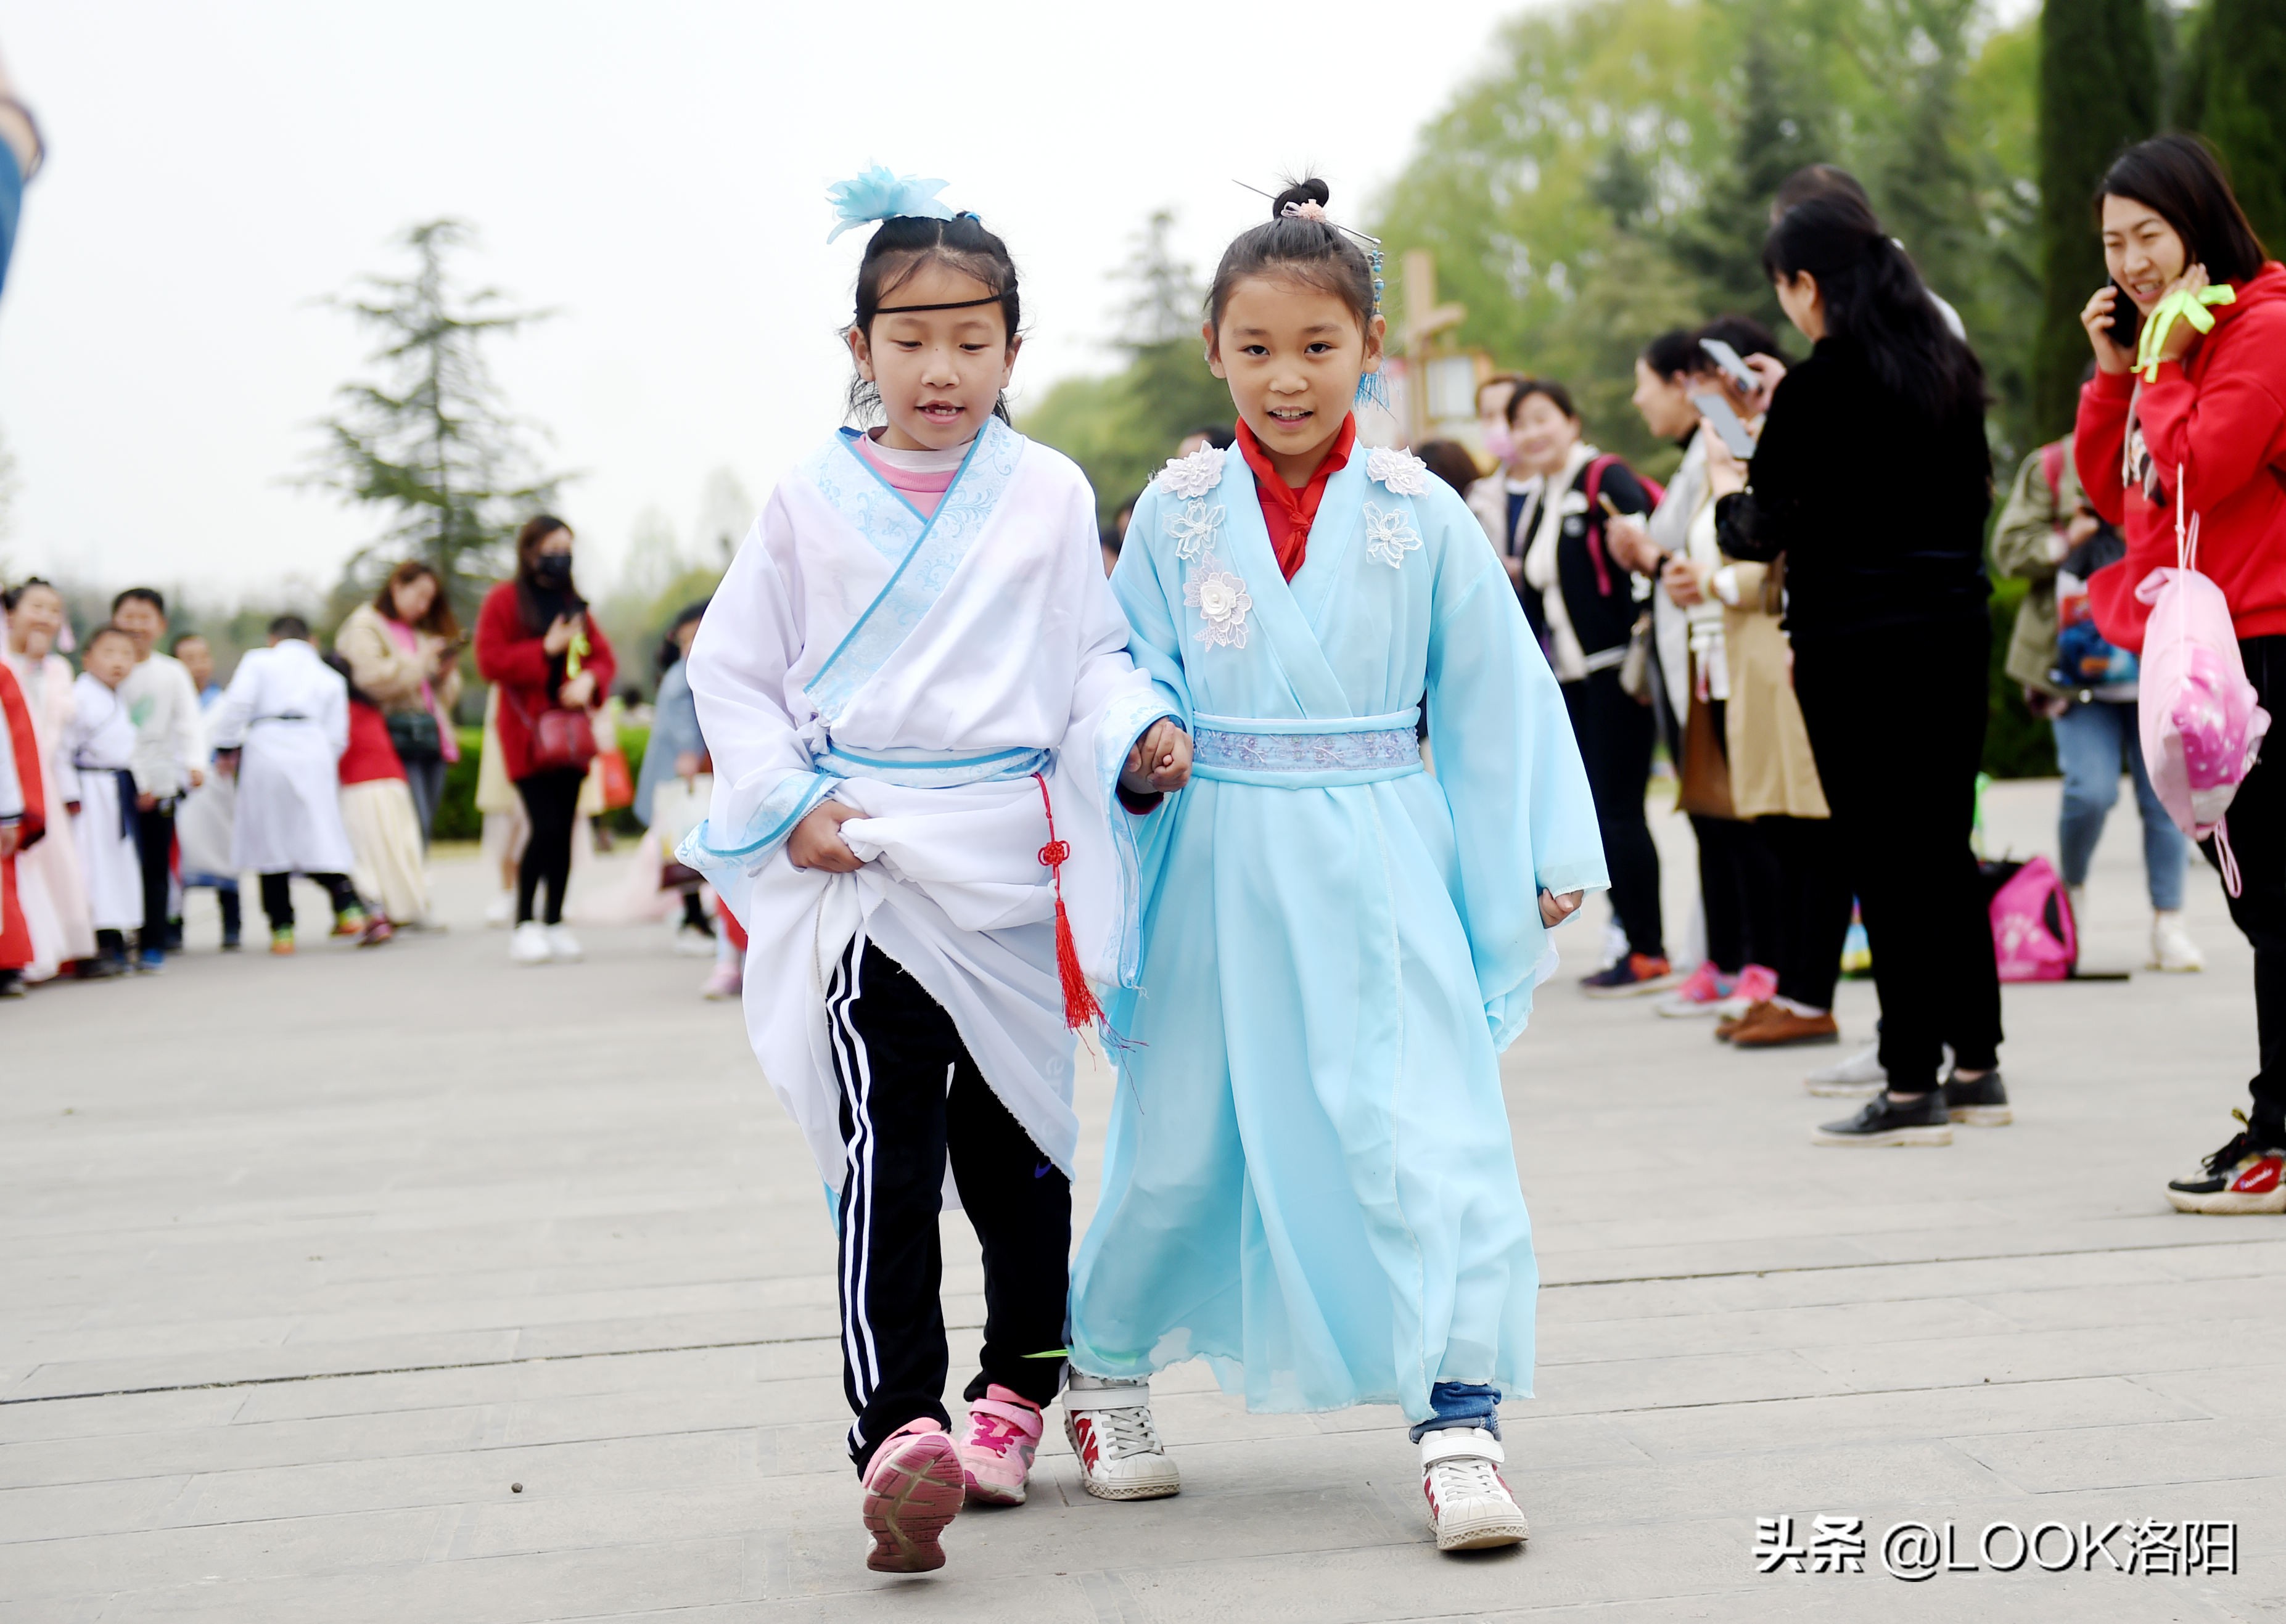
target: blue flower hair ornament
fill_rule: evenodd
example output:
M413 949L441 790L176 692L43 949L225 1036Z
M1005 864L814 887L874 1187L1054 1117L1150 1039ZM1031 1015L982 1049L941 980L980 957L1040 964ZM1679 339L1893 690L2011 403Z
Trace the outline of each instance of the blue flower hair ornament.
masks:
M950 183L942 179L894 175L886 166L875 165L852 178L829 185L826 198L833 206L839 222L827 239L829 244L849 229L894 217L906 217L951 219L956 212L934 195Z

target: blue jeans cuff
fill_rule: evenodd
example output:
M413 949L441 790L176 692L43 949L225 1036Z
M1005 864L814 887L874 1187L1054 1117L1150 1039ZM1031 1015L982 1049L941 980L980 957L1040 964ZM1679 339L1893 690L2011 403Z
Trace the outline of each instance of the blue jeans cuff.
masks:
M1502 1396L1500 1390L1494 1385L1441 1382L1433 1386L1430 1394L1432 1415L1408 1429L1411 1440L1417 1443L1430 1431L1459 1428L1484 1428L1498 1439L1501 1435L1498 1408Z

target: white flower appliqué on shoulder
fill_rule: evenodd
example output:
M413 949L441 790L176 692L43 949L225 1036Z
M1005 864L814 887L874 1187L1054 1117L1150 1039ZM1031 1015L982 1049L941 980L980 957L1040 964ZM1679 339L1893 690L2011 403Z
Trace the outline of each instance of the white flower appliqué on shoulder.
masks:
M1403 508L1385 510L1369 501L1363 505L1369 556L1395 569L1401 569L1406 554L1422 548L1422 538L1413 525L1409 513Z
M1168 535L1175 541L1177 557L1189 562L1213 552L1220 526L1226 516L1226 508L1219 503L1210 508L1202 499L1188 501L1183 512L1167 522Z
M1186 458L1170 459L1156 477L1157 483L1172 494L1188 500L1202 497L1220 484L1223 476L1225 451L1208 445Z
M1419 458L1406 451L1383 447L1372 449L1368 460L1367 472L1369 478L1383 485L1392 493L1407 495L1419 495L1427 493L1428 466Z
M1218 567L1195 572L1186 585L1185 604L1197 609L1205 623L1198 640L1210 645L1244 649L1248 637L1247 619L1252 605L1249 593L1241 577Z

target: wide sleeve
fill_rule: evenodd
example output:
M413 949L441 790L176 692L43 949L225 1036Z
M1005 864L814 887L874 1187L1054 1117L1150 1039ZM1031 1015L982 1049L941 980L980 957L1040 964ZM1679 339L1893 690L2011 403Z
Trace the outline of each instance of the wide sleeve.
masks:
M2128 414L2133 397L2133 375L2100 372L2081 390L2076 418L2072 461L2090 507L2108 523L2118 528L2124 524L2124 500L2123 454Z
M1533 988L1553 970L1555 957L1539 913L1538 894L1604 888L1609 881L1592 797L1560 690L1499 566L1462 532L1456 514L1445 539L1428 653L1426 690L1433 769L1452 816L1457 858L1457 903L1469 936L1486 1013L1496 1044L1503 1047L1523 1030Z
M1193 731L1193 709L1183 663L1183 639L1174 605L1180 594L1179 575L1171 579L1168 572L1179 569L1171 559L1163 560L1150 542L1158 536L1162 495L1156 484L1147 487L1131 514L1128 535L1135 544L1123 548L1109 580L1110 590L1130 631L1128 651L1134 664L1147 675L1163 708L1157 713L1176 716L1187 731Z
M254 711L262 679L262 671L269 658L264 650L249 650L239 662L225 693L215 707L211 738L217 751L241 748Z
M2043 453L2036 449L2021 464L1990 545L1993 566L2001 575L2037 581L2053 578L2059 562L2052 545L2060 518L2043 469Z
M792 578L792 539L782 496L774 496L712 600L688 658L689 677L698 717L714 763L713 786L708 817L683 841L680 859L704 874L742 918L748 882L781 847L797 823L826 797L836 780L814 769L812 753L786 704L786 679L804 646L798 581Z

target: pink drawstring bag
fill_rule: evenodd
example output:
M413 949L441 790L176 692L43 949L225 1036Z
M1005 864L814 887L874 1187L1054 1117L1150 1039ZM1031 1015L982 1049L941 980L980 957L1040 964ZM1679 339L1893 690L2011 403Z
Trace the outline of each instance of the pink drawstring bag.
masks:
M2219 587L2196 569L2197 516L2184 524L2183 471L2179 466L2176 499L2179 566L2154 570L2136 587L2137 599L2151 607L2140 662L2140 730L2145 761L2156 793L2177 825L2196 841L2214 834L2224 884L2233 898L2241 893L2240 875L2224 826L2227 808L2255 760L2270 721L2244 671L2228 604Z
M2061 878L2046 858L2036 855L2007 874L1991 897L1990 915L1999 981L2006 982L2046 981L2067 979L2073 972L2077 956L2077 927ZM2007 865L1998 865L1998 872L2006 874Z

